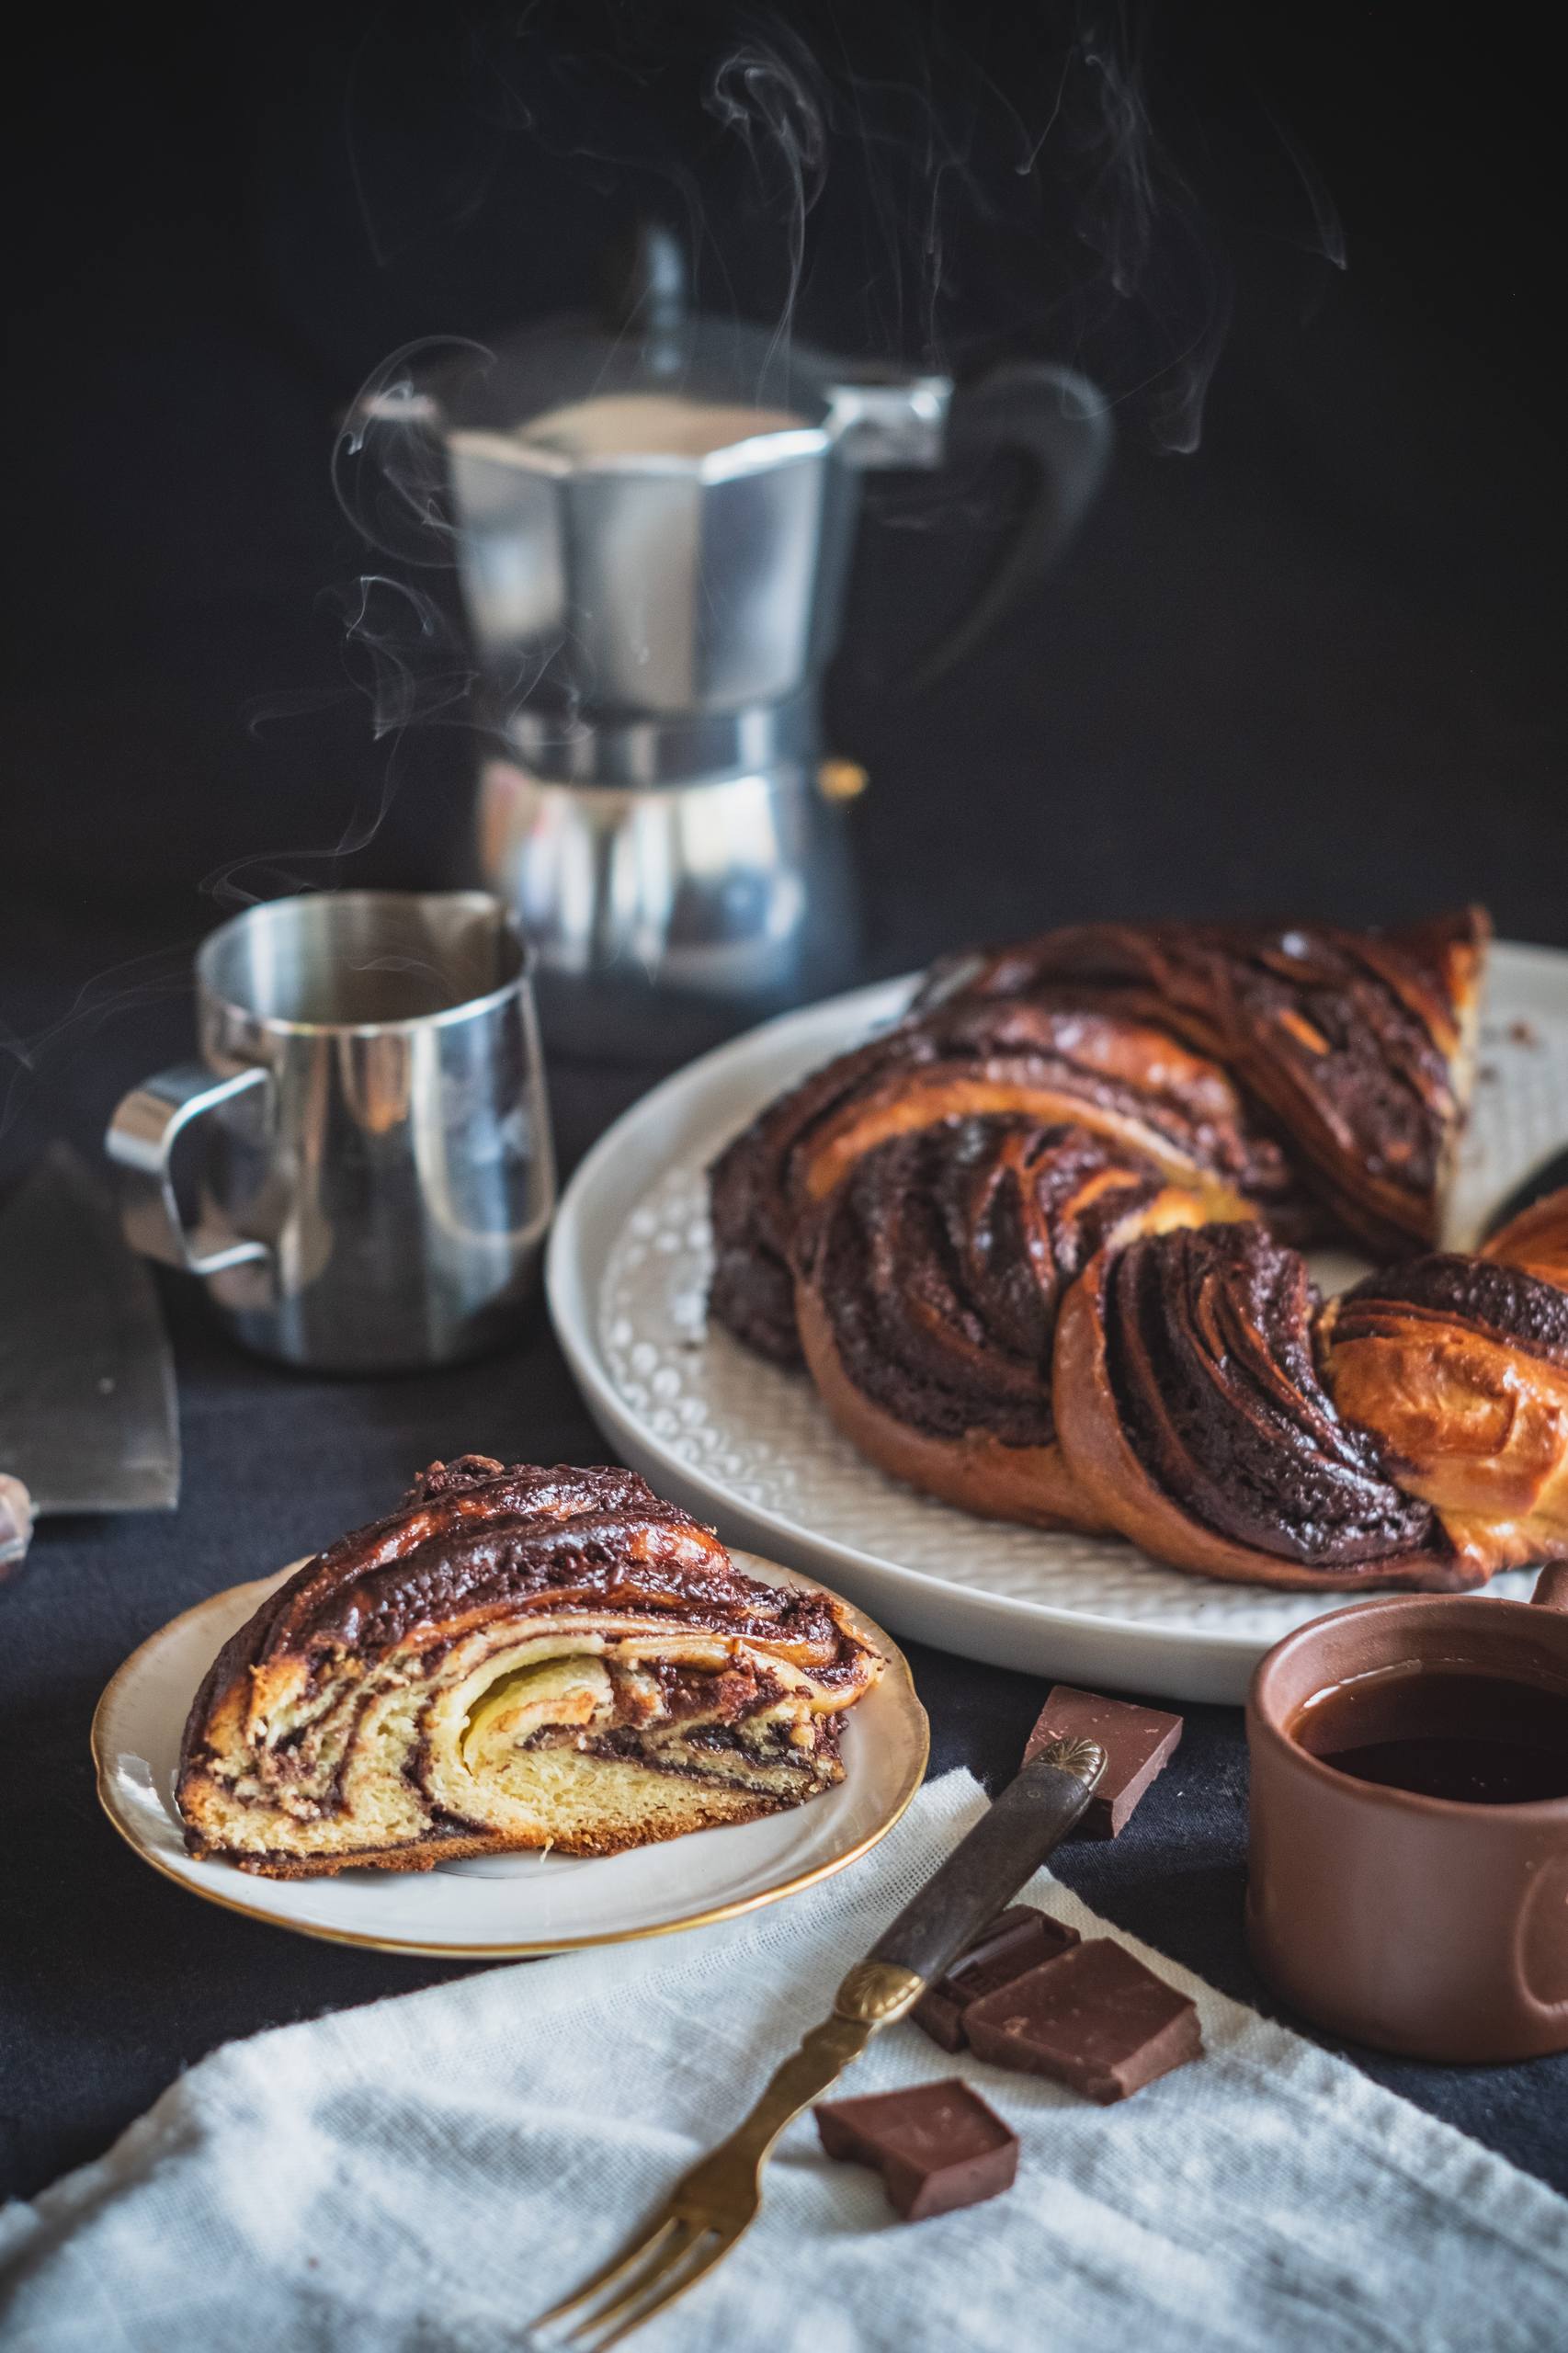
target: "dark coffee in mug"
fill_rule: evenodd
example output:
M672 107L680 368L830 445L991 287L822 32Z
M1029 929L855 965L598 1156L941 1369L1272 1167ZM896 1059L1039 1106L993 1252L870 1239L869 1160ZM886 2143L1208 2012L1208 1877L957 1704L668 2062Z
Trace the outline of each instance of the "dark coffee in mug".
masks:
M1541 1570L1531 1604L1483 1595L1391 1595L1359 1601L1296 1628L1259 1663L1248 1697L1247 1728L1251 1771L1247 1938L1262 1974L1296 2010L1333 2033L1426 2060L1490 2064L1568 2050L1568 1560Z
M1392 1667L1357 1676L1312 1694L1297 1711L1288 1725L1289 1733L1311 1756L1357 1779L1448 1801L1492 1807L1568 1797L1568 1688L1437 1664Z

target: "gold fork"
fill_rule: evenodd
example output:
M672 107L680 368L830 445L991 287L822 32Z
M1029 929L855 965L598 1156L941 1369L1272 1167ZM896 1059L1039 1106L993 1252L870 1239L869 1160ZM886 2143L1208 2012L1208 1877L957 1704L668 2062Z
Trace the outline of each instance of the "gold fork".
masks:
M1051 1742L1014 1780L840 1984L829 2018L812 2029L776 2071L753 2109L731 2135L685 2173L642 2231L576 2291L540 2315L533 2325L542 2327L615 2290L568 2333L602 2353L685 2294L730 2251L760 2211L763 2166L779 2134L858 2056L876 2031L907 2014L928 1984L938 1978L1076 1823L1105 1768L1105 1752L1096 1742L1074 1739Z

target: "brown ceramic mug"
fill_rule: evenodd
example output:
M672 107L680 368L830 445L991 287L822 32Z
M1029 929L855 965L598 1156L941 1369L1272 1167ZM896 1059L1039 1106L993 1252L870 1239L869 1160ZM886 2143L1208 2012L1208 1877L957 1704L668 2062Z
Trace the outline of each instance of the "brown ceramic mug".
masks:
M1311 1753L1298 1735L1307 1703L1358 1678L1413 1670L1457 1671L1528 1684L1568 1699L1568 1563L1542 1573L1531 1605L1492 1598L1392 1596L1361 1602L1314 1620L1281 1641L1257 1666L1245 1713L1251 1762L1248 1939L1260 1972L1305 2018L1338 2034L1406 2055L1449 2062L1506 2062L1568 2048L1568 1794L1510 1803L1460 1802L1357 1778Z

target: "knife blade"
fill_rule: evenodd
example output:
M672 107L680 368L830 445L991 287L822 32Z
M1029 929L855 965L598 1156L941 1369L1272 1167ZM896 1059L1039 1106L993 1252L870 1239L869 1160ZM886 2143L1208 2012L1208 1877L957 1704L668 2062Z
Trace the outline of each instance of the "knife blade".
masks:
M173 1361L155 1290L148 1270L123 1241L113 1204L69 1146L56 1142L17 1189L0 1215L0 1469L25 1483L36 1514L174 1509L178 1502L180 1464L177 1405Z

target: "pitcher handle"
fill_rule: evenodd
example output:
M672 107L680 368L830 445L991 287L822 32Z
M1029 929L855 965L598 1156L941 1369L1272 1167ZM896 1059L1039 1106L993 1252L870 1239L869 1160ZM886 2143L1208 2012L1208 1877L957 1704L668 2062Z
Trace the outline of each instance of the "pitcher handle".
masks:
M105 1152L122 1172L120 1194L122 1229L129 1244L142 1255L203 1278L270 1257L269 1245L258 1240L236 1238L213 1249L199 1249L184 1224L174 1187L171 1157L178 1137L198 1117L268 1083L268 1071L257 1065L217 1080L202 1063L179 1065L152 1076L122 1097L105 1134Z
M969 610L915 663L908 683L918 690L933 683L971 653L1003 620L1023 595L1051 569L1070 543L1105 478L1113 448L1114 431L1108 402L1088 379L1069 367L1043 361L1006 362L954 395L948 424L947 458L978 459L1004 449L1025 459L1032 477L1028 496L985 583Z

